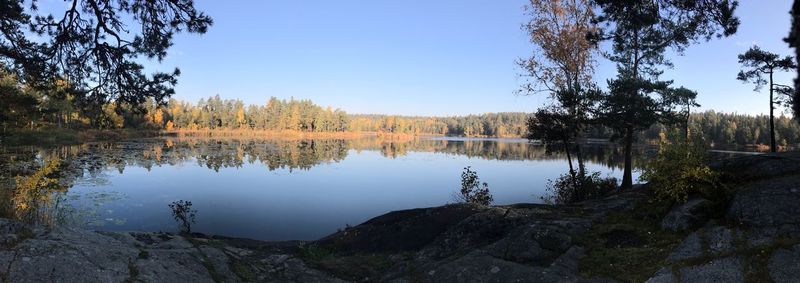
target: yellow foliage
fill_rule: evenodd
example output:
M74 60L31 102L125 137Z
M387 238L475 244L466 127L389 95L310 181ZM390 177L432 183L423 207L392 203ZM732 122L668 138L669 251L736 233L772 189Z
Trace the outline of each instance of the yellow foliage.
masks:
M53 223L54 196L56 193L65 192L67 187L60 184L57 174L62 162L57 158L54 158L47 161L45 165L29 176L16 176L15 181L16 185L12 197L14 216L18 219L28 222L42 222L48 224Z
M110 103L103 105L102 110L108 124L104 123L103 127L114 128L123 128L124 124L124 118L118 114L117 115L115 108L117 107L113 104Z
M590 0L563 1L539 0L530 0L524 11L531 19L523 25L536 49L538 55L525 61L524 66L532 76L552 83L558 88L565 88L575 83L584 84L590 82L595 65L594 54L596 49L592 42L584 35L596 31L597 27L593 22L594 14ZM564 76L565 71L568 75Z
M243 108L239 108L236 114L236 122L240 127L246 124L247 123L245 117L244 109Z
M164 124L163 123L163 112L160 110L162 109L157 109L154 114L153 117L153 122L157 128L161 128Z
M717 175L708 165L706 146L698 140L688 142L678 137L675 142L669 141L663 133L658 154L645 165L644 171L640 178L654 186L656 193L663 198L681 202L685 202L691 194L697 193L711 195L717 184Z

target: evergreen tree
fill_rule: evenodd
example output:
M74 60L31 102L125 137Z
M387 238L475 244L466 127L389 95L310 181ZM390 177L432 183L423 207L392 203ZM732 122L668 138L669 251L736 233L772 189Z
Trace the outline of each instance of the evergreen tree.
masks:
M622 183L622 188L630 188L632 184L632 148L637 132L648 128L662 118L673 106L668 103L676 100L666 97L673 93L669 88L671 81L659 81L660 67L670 66L670 62L663 56L668 47L680 53L691 44L703 39L707 40L715 36L729 36L736 32L739 22L733 13L738 4L736 1L720 0L691 1L645 0L595 0L601 12L595 19L603 28L591 36L594 41L611 40L613 49L608 58L617 64L618 74L616 78L609 81L609 91L600 108L604 115L604 123L614 129L624 144L625 164Z
M776 153L776 142L774 122L774 117L775 103L781 103L774 97L774 92L785 95L790 99L795 90L792 87L775 83L773 79L775 71L788 71L796 69L797 66L793 58L789 56L782 58L777 54L772 53L762 50L757 46L753 46L746 52L738 56L740 64L746 69L739 72L737 78L740 81L753 83L755 86L754 91L758 91L765 85L769 85L769 96L770 118L769 122L770 128L770 150Z

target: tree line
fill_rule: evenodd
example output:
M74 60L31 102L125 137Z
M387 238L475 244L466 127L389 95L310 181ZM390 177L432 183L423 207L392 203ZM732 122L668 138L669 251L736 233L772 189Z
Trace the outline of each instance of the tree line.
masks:
M499 113L488 113L477 115L442 117L399 116L393 115L352 115L350 131L381 132L407 134L423 134L472 137L520 137L524 135L526 130L525 124L528 114L520 112L503 112Z
M246 105L239 99L230 99L222 100L218 95L207 99L202 99L196 104L171 99L166 107L151 110L158 115L165 118L155 125L166 130L179 129L239 129L272 130L276 131L287 130L310 132L343 132L348 130L349 117L346 112L339 109L324 108L315 104L309 100L282 100L272 97L263 105Z
M319 106L307 99L297 100L293 98L288 100L272 97L263 105L246 105L239 99L221 99L218 95L207 99L201 99L197 104L171 99L166 106L153 108L151 104L146 111L151 126L166 130L185 129L196 130L233 129L279 131L326 132L371 132L418 135L438 135L480 137L521 137L524 133L527 114L515 112L446 117L424 117L389 115L357 114L351 115L340 109Z
M279 99L272 96L264 105L247 105L239 99L222 99L217 95L194 103L173 99L161 103L149 97L136 104L116 100L100 103L83 103L73 92L66 81L61 81L48 88L36 88L20 82L15 74L6 68L0 68L0 121L4 133L9 129L40 129L49 127L75 129L123 129L184 130L245 130L323 132L376 132L396 134L465 136L472 137L520 137L525 134L527 113L515 112L446 117L423 117L388 115L349 115L343 110L320 106L307 99Z
M247 105L239 99L222 99L218 96L200 99L196 104L171 98L164 106L151 98L138 105L113 102L96 105L81 105L62 83L45 91L19 84L12 72L2 71L0 75L0 102L7 107L0 108L0 117L3 128L42 128L55 127L77 129L119 129L124 128L166 130L203 130L232 129L276 131L287 130L310 132L375 132L417 135L436 135L478 137L521 137L531 134L526 124L532 114L519 112L490 113L475 115L444 117L423 117L388 115L349 114L340 109L319 106L306 99L280 99L272 97L264 105ZM720 147L729 147L770 144L769 115L750 115L708 111L690 114L688 131L701 135L708 144ZM800 126L787 116L778 116L775 121L776 143L780 146L797 146L800 142ZM583 128L582 138L610 139L614 137L614 129L600 124L591 124ZM649 141L659 140L660 134L676 127L670 124L657 123L637 135L638 140Z
M710 110L705 112L691 113L688 130L694 136L701 138L703 142L716 148L730 148L759 145L766 149L770 142L770 115L758 115L754 116L742 114L717 112ZM776 143L780 147L797 147L800 143L800 125L790 116L777 116L774 121ZM640 134L640 139L655 141L659 139L661 135L675 129L672 125L657 124Z

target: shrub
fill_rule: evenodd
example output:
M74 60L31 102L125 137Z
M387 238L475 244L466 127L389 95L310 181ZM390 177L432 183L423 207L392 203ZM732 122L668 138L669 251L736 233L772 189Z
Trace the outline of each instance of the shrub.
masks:
M673 201L685 202L691 194L699 194L709 197L717 193L718 181L718 174L712 171L708 165L708 147L699 139L687 140L679 135L672 135L674 142L668 139L662 134L658 154L644 165L644 173L640 176L640 180L648 182L660 198Z
M461 174L461 187L460 194L456 194L456 199L461 202L471 203L486 206L490 205L493 201L493 197L489 191L488 184L484 182L481 183L476 172L471 170L471 167L467 166Z
M172 213L175 220L178 221L181 226L181 232L186 233L191 233L191 225L195 223L195 216L197 211L192 208L192 201L177 200L168 205L172 209Z
M546 203L551 204L566 204L578 202L590 199L594 199L601 198L617 188L617 179L612 177L604 178L600 177L600 172L594 172L587 175L576 174L574 178L572 174L568 173L560 175L556 180L548 180L547 189L547 193L540 198Z

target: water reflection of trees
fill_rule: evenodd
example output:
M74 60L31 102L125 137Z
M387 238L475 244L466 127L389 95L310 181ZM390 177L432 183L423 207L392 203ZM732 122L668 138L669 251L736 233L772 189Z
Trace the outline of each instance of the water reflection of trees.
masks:
M56 154L45 155L31 150L23 150L12 153L0 149L0 210L0 216L11 217L32 223L51 224L66 221L65 213L68 209L66 194L69 188L73 186L75 180L74 175L70 175L68 169Z
M416 139L404 141L384 141L377 139L367 139L354 142L353 148L360 150L379 150L384 157L393 158L405 155L409 152L433 152L457 156L466 156L472 158L480 158L490 160L515 160L519 161L530 160L561 160L566 159L565 153L549 151L545 146L529 143L523 140L511 140L507 141L490 139L459 139L455 140L437 139ZM584 154L586 159L591 162L614 168L621 168L624 161L621 148L612 144L598 144L594 145L586 145ZM635 167L640 167L643 159L650 151L647 147L637 148L637 153L634 162Z
M9 214L13 214L14 217L28 222L36 222L41 221L47 223L51 223L56 222L59 217L59 208L62 204L63 199L63 195L68 190L69 184L62 183L60 176L61 172L60 168L62 163L58 158L49 158L40 168L34 171L29 176L15 176L14 181L16 187L8 196L10 209Z
M376 151L386 158L396 158L404 156L411 152L433 152L442 154L492 160L556 160L565 158L562 153L548 151L545 147L521 141L466 140L414 139L400 141L375 138L346 140L310 140L208 139L156 139L131 142L97 143L47 148L26 147L0 148L0 178L7 180L16 176L27 176L41 167L45 159L50 157L62 160L61 172L72 178L93 178L102 179L102 173L109 168L122 172L129 166L141 167L149 170L158 166L172 166L189 162L217 171L223 168L239 168L247 164L263 164L269 171L281 169L296 170L307 170L319 164L338 162L346 158L349 150L364 151ZM585 156L589 161L611 167L618 167L622 162L620 149L613 145L586 146Z
M492 160L556 160L566 158L560 153L548 152L545 147L521 141L419 139L397 140L385 140L377 138L342 140L297 140L229 139L156 139L126 142L96 143L48 148L28 147L0 148L0 188L3 192L0 214L6 217L28 218L43 222L53 221L59 202L64 201L64 193L77 182L88 182L103 183L106 170L115 170L121 173L129 166L151 169L160 166L171 166L192 162L215 171L225 168L239 168L247 164L261 164L268 170L307 170L317 165L345 160L350 150L361 151L375 151L387 158L398 158L413 152L427 152ZM587 146L585 154L587 159L592 162L618 168L622 162L622 154L618 148L611 146Z

